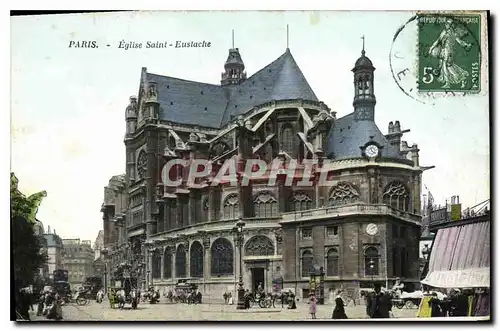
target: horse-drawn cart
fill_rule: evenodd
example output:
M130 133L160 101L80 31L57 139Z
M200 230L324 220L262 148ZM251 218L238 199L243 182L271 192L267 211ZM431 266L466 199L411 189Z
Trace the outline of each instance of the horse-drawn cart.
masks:
M137 286L137 277L131 273L129 265L121 264L119 268L115 275L115 290L114 301L118 304L118 308L123 309L127 303L130 305L132 309L136 309L140 301L140 293Z
M422 299L423 295L421 291L410 292L404 292L404 291L399 295L394 295L393 293L393 297L392 302L394 307L395 306L399 309L407 308L408 309L414 309L418 308Z

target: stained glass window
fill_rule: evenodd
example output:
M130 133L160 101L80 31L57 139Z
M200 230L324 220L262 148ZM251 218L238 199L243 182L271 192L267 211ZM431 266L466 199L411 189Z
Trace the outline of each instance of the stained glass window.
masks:
M232 245L230 241L224 238L217 238L212 245L211 252L212 256L211 261L211 276L225 276L233 274L233 260L234 254Z
M265 256L274 255L274 246L272 240L267 237L262 235L258 235L251 238L247 243L245 249L245 256Z
M203 248L200 242L196 241L191 245L190 254L190 277L201 278L203 277L203 261L204 263L203 254Z
M405 211L409 211L410 201L410 195L404 184L400 182L395 181L390 183L386 188L383 195L383 203L391 206L396 209Z
M339 276L339 253L337 249L336 248L332 248L328 250L326 260L327 270L327 276Z
M185 246L181 244L177 248L175 259L176 276L177 278L181 278L186 277L186 253Z
M139 178L143 179L144 178L146 177L147 171L147 156L145 152L143 151L142 150L139 154L139 156L137 162L137 171Z
M313 255L311 251L307 250L302 253L301 262L301 273L302 277L309 277L310 272L313 268Z
M168 279L172 278L172 251L168 248L167 248L164 253L163 264L164 264L163 277L164 279Z

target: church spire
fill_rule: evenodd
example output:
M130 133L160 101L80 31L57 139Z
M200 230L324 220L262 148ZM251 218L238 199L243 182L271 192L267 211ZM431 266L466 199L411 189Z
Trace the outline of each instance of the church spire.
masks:
M374 111L376 100L374 93L374 73L375 69L370 59L366 56L365 45L365 36L361 36L362 42L362 46L361 57L357 60L353 69L352 70L354 74L354 87L355 91L353 104L354 108L354 114L355 120L374 120Z
M362 41L362 50L361 55L364 56L365 56L365 37L364 35L361 37Z
M228 57L224 65L225 72L221 73L221 85L235 85L239 84L246 79L246 74L244 71L245 67L240 54L239 49L234 47L234 30L232 30L232 47L229 51Z

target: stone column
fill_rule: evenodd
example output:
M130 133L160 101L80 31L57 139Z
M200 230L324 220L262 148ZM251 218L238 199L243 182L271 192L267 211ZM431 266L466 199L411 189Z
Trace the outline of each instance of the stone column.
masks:
M160 250L161 254L161 260L160 275L159 279L164 280L164 257L165 259L164 252L164 248L163 246Z
M211 269L210 271L211 266L210 253L210 238L207 234L202 236L202 240L204 251L204 262L203 268L204 282L209 279L210 279L210 275Z
M186 253L186 270L185 275L186 273L186 278L189 278L190 276L190 244L189 240L187 240L184 242Z
M176 277L176 266L175 261L176 249L176 245L173 245L171 248L171 252L170 257L172 260L172 279L175 279Z

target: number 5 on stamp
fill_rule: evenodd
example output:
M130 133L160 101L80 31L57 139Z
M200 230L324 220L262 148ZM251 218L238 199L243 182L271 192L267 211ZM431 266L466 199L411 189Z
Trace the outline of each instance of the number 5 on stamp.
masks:
M420 14L418 20L418 92L463 92L476 93L480 92L481 70L480 71L481 51L480 39L481 33L481 15Z

